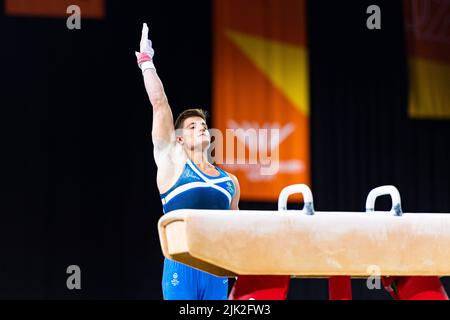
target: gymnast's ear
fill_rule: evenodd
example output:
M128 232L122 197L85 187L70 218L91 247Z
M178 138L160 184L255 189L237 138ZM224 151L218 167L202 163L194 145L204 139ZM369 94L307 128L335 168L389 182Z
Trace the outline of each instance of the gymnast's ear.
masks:
M175 134L175 141L176 143L180 143L182 145L184 144L183 133L183 129L181 128L177 128L179 129L175 129L174 136Z

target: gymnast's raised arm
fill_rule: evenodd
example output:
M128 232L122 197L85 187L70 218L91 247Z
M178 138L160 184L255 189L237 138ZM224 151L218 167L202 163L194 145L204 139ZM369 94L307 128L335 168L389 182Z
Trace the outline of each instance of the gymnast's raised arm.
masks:
M165 152L176 144L173 120L173 115L163 88L162 82L157 74L153 61L154 52L151 41L148 38L148 27L146 23L143 24L140 46L140 53L136 52L139 67L141 68L143 75L145 87L151 103L153 110L152 137L155 155L160 152Z

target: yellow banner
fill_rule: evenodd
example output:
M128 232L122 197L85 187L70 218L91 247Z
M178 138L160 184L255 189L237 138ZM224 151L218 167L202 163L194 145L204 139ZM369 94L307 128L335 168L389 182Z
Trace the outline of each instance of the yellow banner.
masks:
M213 126L223 132L225 144L223 151L223 162L215 160L217 164L238 177L241 187L241 198L245 200L276 200L282 188L290 184L310 182L309 141L309 98L308 75L308 52L306 46L306 9L304 0L214 0L214 69Z
M450 31L449 27L450 11L450 1L424 0L404 0L406 34L409 58L409 104L408 111L411 118L443 119L450 119Z

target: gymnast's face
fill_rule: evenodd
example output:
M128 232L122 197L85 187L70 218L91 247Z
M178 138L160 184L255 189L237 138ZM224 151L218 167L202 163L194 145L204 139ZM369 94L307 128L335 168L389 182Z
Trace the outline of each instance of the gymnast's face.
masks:
M206 122L200 117L193 116L185 119L183 125L183 130L181 130L181 134L177 137L177 141L182 144L184 148L194 151L205 151L209 148L210 142L210 136Z

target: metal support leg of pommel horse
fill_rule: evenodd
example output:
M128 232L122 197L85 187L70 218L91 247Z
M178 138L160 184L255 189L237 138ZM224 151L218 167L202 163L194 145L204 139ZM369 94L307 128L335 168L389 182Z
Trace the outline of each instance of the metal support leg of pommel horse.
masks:
M448 297L438 276L402 276L392 277L382 276L382 282L384 287L391 295L395 300L448 300ZM230 300L247 300L251 299L260 300L285 300L288 295L290 276L238 276L229 297ZM392 207L390 214L401 217L402 213L400 196L398 190L393 186L384 186L373 189L369 194L366 201L366 212L374 212L376 198L383 195L390 195L392 200ZM282 190L279 198L278 207L279 211L287 210L287 200L289 196L295 193L302 193L304 198L304 206L302 214L313 215L314 211L312 194L309 188L305 185L291 185ZM352 300L351 276L333 276L328 279L330 300Z

